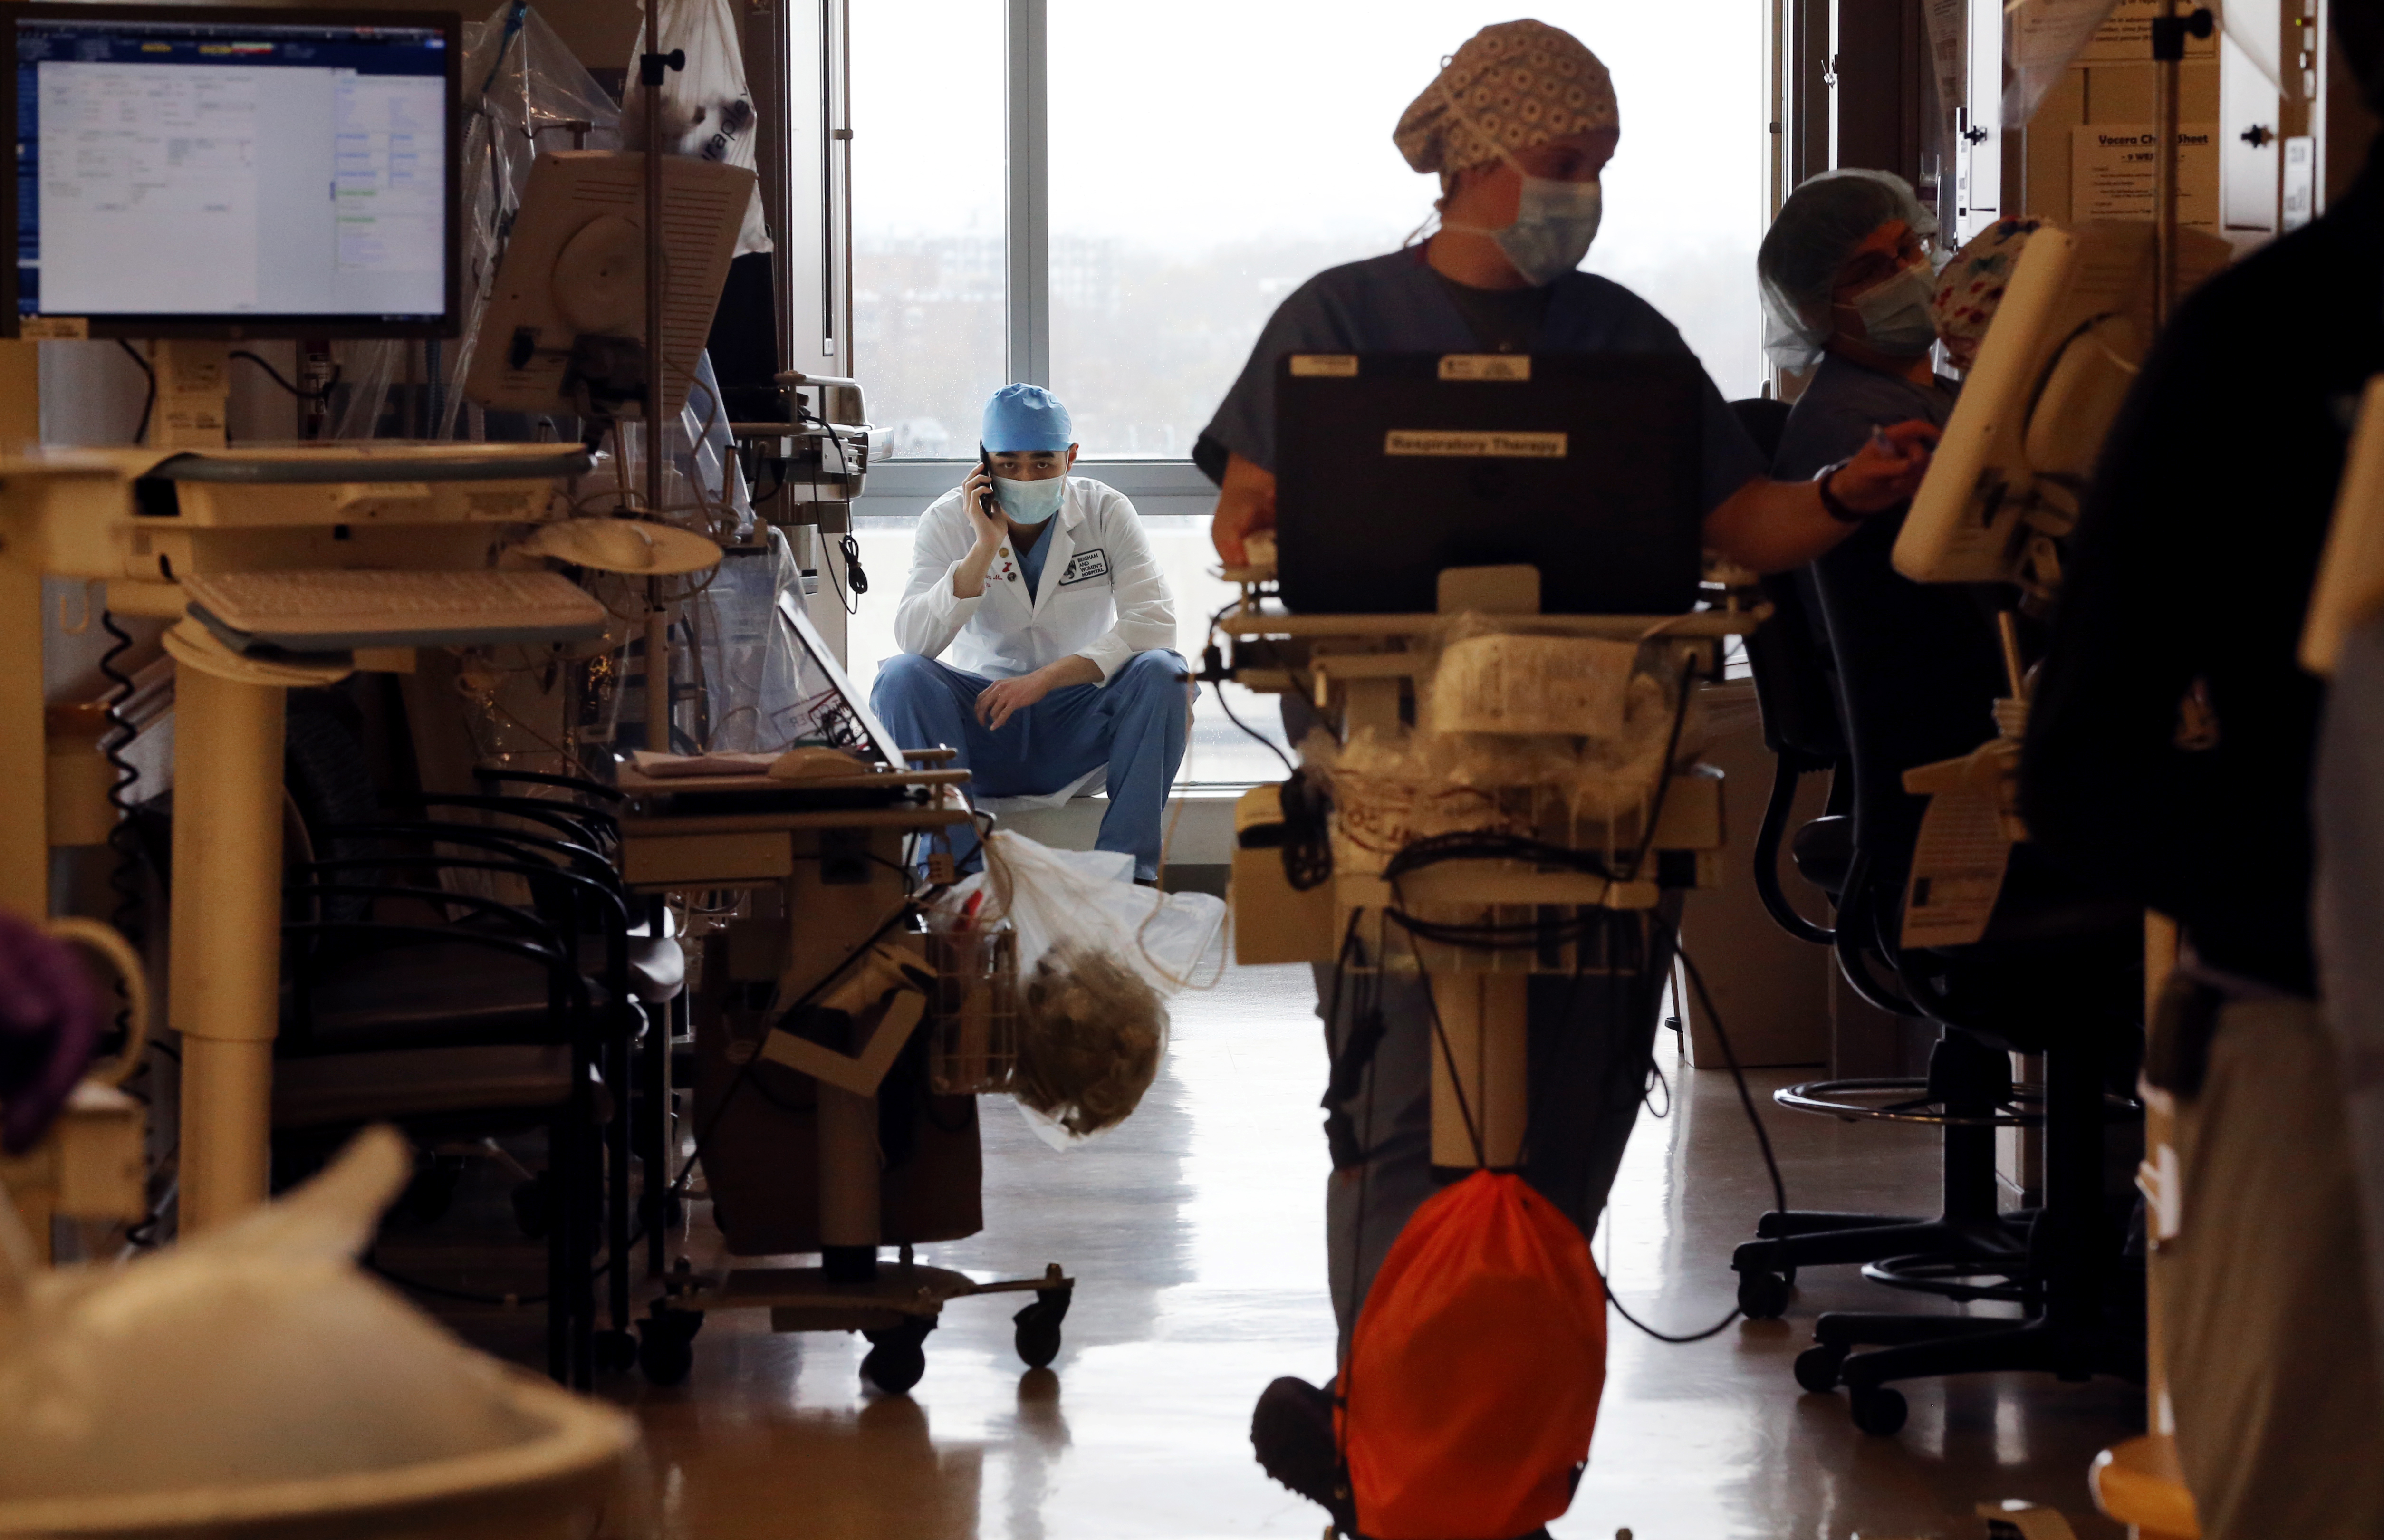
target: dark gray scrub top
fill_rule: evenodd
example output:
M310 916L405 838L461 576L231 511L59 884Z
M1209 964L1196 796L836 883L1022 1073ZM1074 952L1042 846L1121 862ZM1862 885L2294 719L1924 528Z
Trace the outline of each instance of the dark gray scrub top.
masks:
M1824 356L1804 392L1797 399L1785 424L1771 474L1783 480L1807 480L1820 469L1857 452L1875 428L1912 420L1924 420L1942 428L1948 419L1957 396L1944 380L1924 387L1831 354Z
M1194 461L1212 480L1221 482L1229 452L1272 472L1276 465L1273 387L1278 358L1289 353L1467 353L1485 346L1419 245L1321 272L1285 300L1263 329L1249 360L1195 447ZM1600 277L1575 270L1549 286L1550 298L1533 349L1541 354L1687 354L1691 351L1670 322L1629 290ZM1708 379L1705 384L1702 510L1707 513L1766 471L1761 456Z

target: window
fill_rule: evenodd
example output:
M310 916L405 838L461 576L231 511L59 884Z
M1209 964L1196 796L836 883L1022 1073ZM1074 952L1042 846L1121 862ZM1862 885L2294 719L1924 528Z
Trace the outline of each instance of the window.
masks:
M852 8L855 363L900 458L966 458L978 404L1002 379L1041 379L1070 403L1087 457L1182 459L1243 363L1262 322L1285 294L1321 267L1393 249L1429 217L1433 180L1409 172L1390 143L1391 126L1447 55L1481 26L1514 16L1510 2L1404 0L1206 0L1198 6L1093 0L885 0ZM1753 266L1763 210L1763 0L1677 0L1662 6L1567 5L1537 14L1579 34L1613 69L1625 121L1620 151L1606 177L1606 221L1587 266L1637 291L1678 325L1727 396L1754 395L1762 377ZM1026 69L1004 39L1040 52Z
M1199 6L1109 0L875 0L851 7L853 372L867 384L872 419L891 428L891 457L873 472L856 533L874 584L851 623L847 665L864 689L888 654L916 512L962 478L985 397L1012 378L1048 383L1070 404L1088 474L1132 496L1177 595L1180 652L1198 666L1208 617L1234 595L1209 573L1208 486L1183 463L1280 299L1322 267L1393 249L1430 216L1434 183L1408 170L1389 139L1397 117L1450 53L1481 26L1518 15L1510 1L1204 0ZM1605 175L1606 219L1586 266L1635 290L1676 323L1727 397L1756 394L1763 376L1753 262L1764 215L1764 0L1680 0L1639 6L1573 3L1534 13L1580 35L1613 70L1625 122L1620 155ZM1281 764L1223 714L1282 743L1278 702L1237 689L1203 689L1183 776L1187 784L1241 784L1280 776Z
M975 458L978 410L990 393L1010 378L1005 357L1003 10L1000 0L884 0L851 7L853 138L851 157L853 354L865 375L873 417L891 429L893 455L905 458Z

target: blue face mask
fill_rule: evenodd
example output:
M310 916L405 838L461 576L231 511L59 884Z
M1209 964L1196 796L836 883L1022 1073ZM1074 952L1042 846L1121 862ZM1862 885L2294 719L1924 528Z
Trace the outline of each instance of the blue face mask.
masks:
M1592 244L1601 221L1602 197L1600 183L1570 181L1525 176L1522 180L1517 216L1510 225L1492 234L1495 242L1519 272L1534 287L1546 287L1578 267Z
M1845 302L1860 319L1868 344L1884 354L1895 356L1916 356L1928 352L1938 339L1931 310L1936 285L1933 267L1928 263L1917 263Z
M1059 512L1064 494L1066 477L1061 476L1039 480L1024 480L993 478L994 490L1000 507L1009 517L1020 525L1038 526Z
M1522 177L1517 214L1510 225L1496 229L1459 225L1443 225L1449 230L1489 236L1531 287L1546 287L1579 267L1599 229L1602 208L1601 184L1531 177Z

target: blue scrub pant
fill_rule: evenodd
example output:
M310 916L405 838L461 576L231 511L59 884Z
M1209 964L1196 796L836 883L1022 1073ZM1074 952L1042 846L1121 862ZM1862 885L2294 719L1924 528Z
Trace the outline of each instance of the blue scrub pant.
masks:
M1185 660L1172 650L1149 650L1127 661L1104 685L1066 686L1012 716L999 731L987 728L973 714L976 696L996 682L916 654L902 654L883 664L871 690L871 708L905 749L942 745L959 750L958 765L972 772L972 792L994 797L1050 794L1105 764L1110 805L1095 844L1098 850L1130 853L1141 879L1156 877L1168 795L1186 750L1190 684ZM977 842L974 829L956 827L950 832L953 855L964 869L975 863Z

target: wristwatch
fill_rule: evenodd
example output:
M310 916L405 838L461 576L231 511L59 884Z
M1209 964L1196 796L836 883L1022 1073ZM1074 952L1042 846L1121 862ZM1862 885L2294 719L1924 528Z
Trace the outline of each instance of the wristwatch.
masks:
M1853 508L1835 495L1831 484L1835 475L1848 466L1853 457L1848 456L1823 467L1813 478L1823 508L1830 516L1842 523L1856 525L1865 522L1872 515Z

